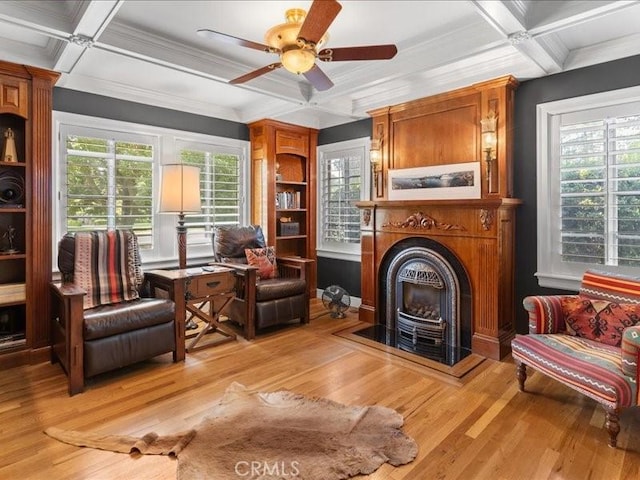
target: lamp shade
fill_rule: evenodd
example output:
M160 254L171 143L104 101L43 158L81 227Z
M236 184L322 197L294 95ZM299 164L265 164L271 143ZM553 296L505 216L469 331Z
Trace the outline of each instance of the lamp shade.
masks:
M201 209L200 178L200 170L198 167L180 164L161 165L161 184L159 208L159 212L164 213L199 213Z
M480 121L481 124L482 140L485 148L494 149L497 144L497 139L496 130L497 118L494 112L490 112L488 116Z

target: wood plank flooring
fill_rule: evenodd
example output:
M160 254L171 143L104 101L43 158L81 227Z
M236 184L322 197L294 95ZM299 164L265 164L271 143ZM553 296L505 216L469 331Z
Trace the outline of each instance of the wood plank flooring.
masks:
M48 427L137 435L152 431L162 434L183 430L199 422L231 382L237 381L253 389L274 390L283 388L310 395L322 396L347 404L378 404L396 409L405 417L405 431L419 443L419 454L413 463L396 468L386 464L367 478L372 480L473 479L607 479L640 479L640 408L623 410L618 449L608 448L602 409L591 400L535 372L527 381L528 393L518 392L513 361L485 361L460 380L409 361L331 334L356 324L358 315L352 311L344 320L330 319L319 302L313 300L311 325L290 328L258 338L254 342L238 341L188 354L185 363L173 364L169 355L92 380L84 393L68 398L65 376L58 365L43 364L13 368L0 372L0 479L175 479L176 461L168 457L126 455L68 446L51 439L42 432Z

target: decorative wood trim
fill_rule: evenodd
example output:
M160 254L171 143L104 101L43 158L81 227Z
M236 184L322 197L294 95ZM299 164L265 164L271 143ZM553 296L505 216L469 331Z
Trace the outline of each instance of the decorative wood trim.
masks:
M371 219L371 209L364 209L363 212L363 223L365 226L369 226Z
M445 223L438 221L432 217L421 212L417 212L407 217L403 222L397 222L389 221L381 226L384 228L386 227L407 228L418 230L429 230L433 229L444 230L454 230L467 231L464 226Z
M495 214L493 210L484 209L480 209L480 219L483 229L489 231L493 223L495 217Z

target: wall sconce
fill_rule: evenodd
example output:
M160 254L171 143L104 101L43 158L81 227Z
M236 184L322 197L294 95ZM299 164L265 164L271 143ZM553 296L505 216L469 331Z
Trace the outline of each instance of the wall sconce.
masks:
M382 159L381 140L377 139L376 140L372 140L370 150L370 161L373 177L374 184L374 188L377 192L378 175L382 170Z
M480 121L481 125L482 143L484 148L487 173L488 191L493 192L492 171L492 165L496 158L497 134L497 117L495 112L491 111L488 116Z
M378 123L375 136L371 141L370 150L370 162L372 171L374 191L376 192L376 196L382 196L379 192L379 177L382 172L383 141L383 125Z

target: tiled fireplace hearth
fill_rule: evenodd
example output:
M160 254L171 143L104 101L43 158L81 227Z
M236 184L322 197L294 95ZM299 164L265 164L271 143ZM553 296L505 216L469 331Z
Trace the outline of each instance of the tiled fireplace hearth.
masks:
M513 261L514 209L521 202L513 199L360 202L362 238L362 303L360 309L360 319L393 336L397 348L418 352L423 351L429 356L451 366L469 351L489 358L500 359L509 352L510 341L514 334Z

